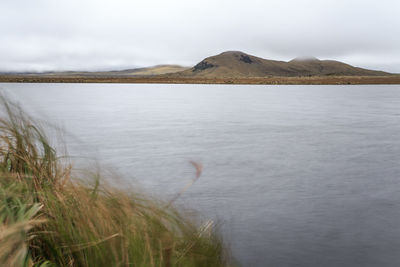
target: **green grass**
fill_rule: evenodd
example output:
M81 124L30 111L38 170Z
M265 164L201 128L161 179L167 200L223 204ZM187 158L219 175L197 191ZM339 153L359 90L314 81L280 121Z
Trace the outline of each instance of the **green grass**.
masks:
M221 240L212 223L200 226L188 217L184 216L168 203L153 199L137 192L129 192L105 184L98 174L84 177L77 177L71 174L72 166L67 157L59 156L38 124L16 105L2 97L0 104L2 108L0 120L0 266L181 266L228 266L226 251Z

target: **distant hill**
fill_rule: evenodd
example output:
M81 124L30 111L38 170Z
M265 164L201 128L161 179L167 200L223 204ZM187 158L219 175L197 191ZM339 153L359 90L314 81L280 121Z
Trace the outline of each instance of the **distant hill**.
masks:
M338 61L328 60L320 60L316 58L297 58L288 62L282 61L269 60L250 55L239 51L228 51L215 56L208 57L193 67L184 71L173 74L172 76L181 77L206 78L223 77L249 78L254 77L282 76L284 77L307 76L385 76L391 74L381 71L369 70L352 66Z
M92 72L80 71L69 71L53 72L31 73L27 72L23 73L13 73L19 75L29 76L52 77L70 77L74 76L81 77L132 77L153 76L173 73L177 72L181 72L185 70L189 69L189 67L185 67L178 65L159 65L150 67L130 69L115 71L96 71ZM2 73L5 74L14 74L12 73Z
M180 72L189 69L189 67L185 67L178 65L158 65L153 67L141 68L127 70L110 72L113 74L125 75L142 76L157 75L173 73Z
M60 72L24 73L0 73L4 80L16 80L26 78L32 80L41 78L53 81L65 79L88 79L90 80L114 78L113 82L119 79L141 78L148 79L159 79L169 81L181 81L204 82L205 80L216 79L267 79L271 78L316 77L328 78L331 77L356 77L361 76L368 77L389 76L394 78L393 74L381 71L370 70L352 66L342 62L331 60L320 60L316 58L296 58L288 62L284 61L268 60L238 51L227 51L215 56L208 57L192 67L185 67L177 65L159 65L151 67L130 69L115 71L97 71L93 72L71 71Z

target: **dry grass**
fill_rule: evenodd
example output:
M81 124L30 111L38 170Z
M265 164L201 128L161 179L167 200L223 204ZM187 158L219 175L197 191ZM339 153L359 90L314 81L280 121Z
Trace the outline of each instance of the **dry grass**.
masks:
M196 77L181 77L177 75L173 77L169 75L163 75L148 77L130 77L108 76L96 76L92 77L78 76L56 76L52 77L15 75L0 75L0 82L44 83L143 83L188 84L278 84L309 85L319 85L324 84L328 85L353 84L400 84L400 75L382 76L322 76L300 77L277 77L273 76L269 77L250 77L246 78L232 77L220 77L216 78Z
M17 106L2 98L1 105L3 109L0 119L0 266L227 266L227 261L222 243L215 231L212 222L201 226L183 216L168 203L163 203L139 194L104 185L98 175L86 177L72 177L71 172L71 165L66 157L59 157L39 126Z

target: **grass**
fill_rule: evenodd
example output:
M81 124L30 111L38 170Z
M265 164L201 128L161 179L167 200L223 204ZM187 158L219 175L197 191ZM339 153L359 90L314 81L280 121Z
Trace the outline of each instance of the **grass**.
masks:
M110 76L86 76L82 75L70 76L51 76L11 74L0 75L0 82L44 83L149 83L172 84L269 84L273 85L277 84L298 85L331 85L354 84L400 84L400 74L385 76L333 76L289 77L270 76L266 77L206 77L185 77L177 75L172 75L166 74L146 77Z
M228 262L223 244L211 222L201 226L176 210L171 204L156 200L139 193L125 191L105 184L98 174L81 177L74 176L68 157L60 156L50 143L41 127L15 104L2 97L0 103L2 108L0 120L0 266L181 266L227 266Z

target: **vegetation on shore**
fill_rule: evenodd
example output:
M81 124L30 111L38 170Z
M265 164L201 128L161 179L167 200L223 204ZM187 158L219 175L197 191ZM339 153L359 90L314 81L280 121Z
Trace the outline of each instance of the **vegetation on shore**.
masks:
M255 77L245 78L223 77L218 78L190 77L169 77L165 75L142 77L128 77L106 76L84 77L86 76L57 76L49 77L22 75L15 75L9 74L7 75L0 75L0 82L27 83L145 83L168 84L263 84L268 85L272 84L293 85L332 85L355 84L400 84L400 75L382 76L327 76L295 77Z
M0 137L0 266L180 266L228 266L225 249L211 222L201 227L167 203L151 199L141 194L126 191L104 184L98 175L86 177L76 177L68 158L57 154L41 127L36 123L15 104L1 98Z

